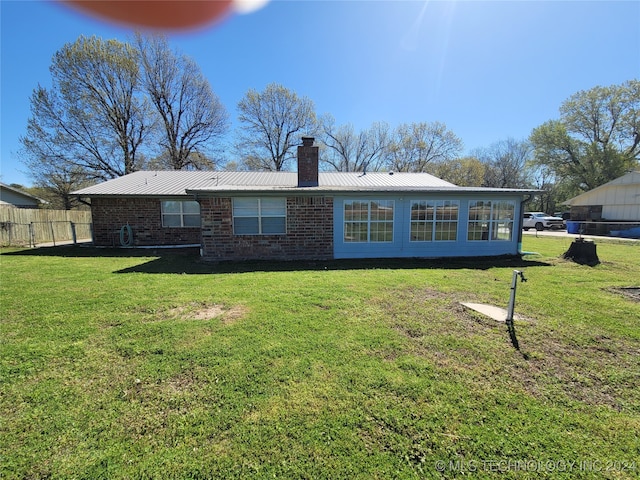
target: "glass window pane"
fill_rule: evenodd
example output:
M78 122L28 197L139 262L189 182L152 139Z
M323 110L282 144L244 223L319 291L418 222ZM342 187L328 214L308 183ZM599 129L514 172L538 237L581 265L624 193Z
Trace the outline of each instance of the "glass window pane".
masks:
M371 215L370 219L373 221L378 220L383 220L385 219L385 215L384 206L380 206L379 202L371 202Z
M182 205L183 213L190 214L199 214L200 212L199 203L195 201L184 201L186 202L182 202Z
M368 220L369 214L368 203L359 201L348 201L344 203L345 213L345 221L364 221Z
M162 217L162 223L164 227L181 227L181 215L165 214Z
M457 201L445 201L440 205L438 207L438 219L447 220L457 220L458 216L458 212L459 206Z
M235 217L234 220L234 233L239 235L246 234L258 234L259 230L258 217Z
M286 216L286 203L284 198L266 198L261 200L261 215L266 216Z
M371 217L370 217L372 221L381 220L393 220L393 201L382 200L384 201L372 201L371 204Z
M263 217L262 220L262 234L282 234L286 233L286 217Z
M469 222L468 229L468 240L474 241L477 240L488 240L488 234L487 225L482 222Z
M234 198L233 203L233 216L252 216L257 217L259 213L258 202L259 204L258 198Z
M393 238L393 222L377 222L375 223L371 223L370 242L391 242Z
M344 242L367 242L367 223L361 222L346 222L344 230Z
M426 201L412 201L411 206L411 220L425 220L426 216Z
M162 212L165 213L180 213L181 211L181 202L179 201L163 201L161 205L162 207Z
M491 216L491 201L475 201L469 203L469 220L489 220Z
M457 239L457 222L436 222L435 229L435 240L440 241L453 241Z
M423 224L412 222L411 225L411 229L410 240L413 241L424 241L424 232L422 228L421 228Z
M200 222L200 215L193 215L189 214L183 216L183 223L185 227L199 227L201 223Z

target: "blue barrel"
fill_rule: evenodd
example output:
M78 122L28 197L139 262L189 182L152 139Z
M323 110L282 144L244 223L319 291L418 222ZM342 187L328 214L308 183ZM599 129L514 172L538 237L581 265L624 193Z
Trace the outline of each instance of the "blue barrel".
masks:
M580 222L572 221L567 221L566 223L567 229L567 233L576 234L578 234L580 229Z

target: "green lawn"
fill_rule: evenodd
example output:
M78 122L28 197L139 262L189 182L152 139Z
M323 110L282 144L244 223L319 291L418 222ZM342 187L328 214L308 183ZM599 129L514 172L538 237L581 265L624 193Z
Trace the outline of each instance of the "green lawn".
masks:
M188 255L149 256L153 252L100 250L66 247L32 250L4 250L0 257L1 281L0 420L0 479L276 478L308 479L459 478L463 472L475 478L640 478L640 302L615 288L640 286L640 243L597 243L601 264L590 268L561 259L570 240L524 236L524 250L538 252L519 261L419 261L205 264ZM524 270L529 282L518 284L516 335L521 350L515 349L505 326L459 306L461 300L506 306L513 269Z

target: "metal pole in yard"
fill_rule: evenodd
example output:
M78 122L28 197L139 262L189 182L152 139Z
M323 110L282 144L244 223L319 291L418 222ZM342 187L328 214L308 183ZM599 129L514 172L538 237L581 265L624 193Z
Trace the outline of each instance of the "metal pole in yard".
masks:
M35 231L34 227L33 222L30 222L29 226L30 236L30 242L31 246L35 248L36 246L36 242Z
M75 245L77 245L77 238L76 231L76 227L74 222L70 222L70 226L72 235L73 243Z
M511 292L506 321L507 328L513 345L516 350L519 350L519 343L517 338L513 321L514 309L516 292L517 282L517 277L520 276L522 282L525 282L526 280L523 272L514 269L512 279Z
M7 222L8 228L8 243L10 247L11 245L11 236L12 226L12 222L8 221L10 222Z
M513 326L513 320L515 301L517 285L517 279L519 275L522 282L526 281L525 277L523 272L514 269L512 278L511 291L506 320L508 326Z
M50 228L52 237L53 245L56 246L55 239L55 235L53 226L53 222L51 220L50 223Z

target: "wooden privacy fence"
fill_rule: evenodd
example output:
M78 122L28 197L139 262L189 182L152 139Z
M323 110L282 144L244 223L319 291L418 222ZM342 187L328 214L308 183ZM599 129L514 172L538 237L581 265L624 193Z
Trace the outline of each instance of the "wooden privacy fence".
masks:
M0 246L36 246L43 243L52 243L73 241L92 240L91 217L91 211L76 211L14 208L10 207L0 207Z

